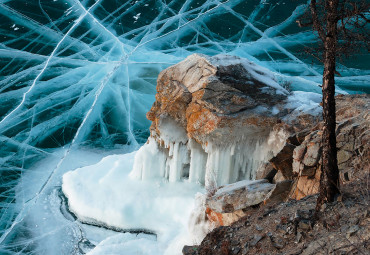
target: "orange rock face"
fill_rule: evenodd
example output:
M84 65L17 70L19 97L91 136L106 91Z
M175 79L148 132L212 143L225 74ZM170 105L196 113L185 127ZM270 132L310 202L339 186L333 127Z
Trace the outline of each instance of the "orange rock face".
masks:
M285 114L281 106L281 114L272 114L272 107L277 107L284 102L287 93L282 88L269 86L258 79L259 75L265 76L272 83L276 82L268 71L250 62L231 56L226 56L221 60L216 57L208 57L201 55L192 55L183 61L161 72L158 78L156 100L146 117L153 122L151 128L156 135L160 135L158 125L161 118L170 117L178 123L186 130L188 137L193 139L202 144L210 140L217 140L226 135L226 140L236 139L239 134L236 130L244 127L255 128L254 132L265 132L279 121L279 117Z
M207 208L206 211L206 215L208 220L213 223L216 227L221 226L228 226L245 216L248 214L242 210L237 210L231 213L220 213L216 212L209 208Z
M156 100L151 109L147 114L147 118L152 121L151 129L151 136L148 142L148 146L140 150L138 154L148 162L136 162L135 167L138 176L160 176L166 178L170 181L178 181L184 179L203 184L207 187L222 185L238 181L254 179L259 164L267 161L279 148L282 143L278 142L270 142L270 134L274 132L278 135L271 140L284 140L285 134L274 131L274 126L282 121L289 111L286 107L286 101L289 93L277 83L272 72L247 60L232 56L218 56L210 57L195 54L190 56L183 61L162 71L158 76ZM154 170L145 168L159 158L164 159L158 161L158 166Z

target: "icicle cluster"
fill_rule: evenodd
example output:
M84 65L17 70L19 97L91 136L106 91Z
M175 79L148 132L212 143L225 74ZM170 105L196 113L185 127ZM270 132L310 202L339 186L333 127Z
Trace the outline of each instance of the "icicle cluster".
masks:
M220 145L210 141L202 145L191 139L186 136L185 130L173 121L161 122L161 134L158 138L150 137L145 145L136 154L133 170L130 176L143 180L157 178L166 178L171 182L175 182L183 180L199 183L208 187L214 185L218 186L227 184L242 180L253 180L256 176L256 171L261 163L265 162L275 155L283 147L286 137L285 131L273 131L264 135L253 135L244 137L237 141L231 141L227 144Z

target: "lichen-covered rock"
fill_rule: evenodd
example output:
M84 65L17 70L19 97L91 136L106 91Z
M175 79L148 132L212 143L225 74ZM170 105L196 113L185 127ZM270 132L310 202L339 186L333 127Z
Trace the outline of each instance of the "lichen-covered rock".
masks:
M211 141L219 143L237 139L249 133L263 133L270 130L280 117L285 115L287 111L283 107L288 92L277 84L271 72L247 60L232 56L224 56L208 57L203 55L193 54L178 64L172 66L161 72L158 78L156 100L147 116L152 122L151 130L160 135L158 126L160 119L169 116L178 123L186 130L188 137L193 139L202 144ZM249 130L247 132L241 130L241 128Z
M242 180L256 179L256 171L260 164L265 162L281 149L289 133L279 124L290 110L286 105L288 92L278 84L270 71L247 60L232 56L217 56L211 57L195 54L188 57L183 61L162 71L158 78L156 100L151 109L147 114L147 118L152 121L150 137L147 144L141 148L137 154L132 175L142 179L157 177L167 178L171 181L177 181L187 179L192 182L198 182L208 187L218 186Z
M298 132L294 132L294 123L284 129L290 130L291 134L287 139L283 147L279 152L260 168L258 177L263 178L273 171L267 171L269 166L278 171L273 178L273 182L276 183L288 180L293 180L296 184L291 186L290 198L300 199L308 195L314 194L319 191L320 174L322 153L321 134L322 122L312 122L310 131L304 123L298 121L294 122L299 125ZM356 172L363 169L370 168L370 151L369 147L370 137L369 129L370 123L369 105L370 101L369 95L341 95L336 97L337 121L337 152L338 166L340 173L341 182L349 181L356 177Z
M265 179L260 180L252 181L242 181L220 187L213 196L206 198L205 202L207 219L217 226L226 226L230 225L246 215L252 206L260 204L269 199L274 194L273 202L279 200L279 196L284 194L285 191L290 189L281 190L279 185L279 190L274 193L276 185L275 184L271 184Z
M370 137L369 131L370 121L369 107L370 103L369 95L349 95L345 96L341 95L336 97L337 121L337 150L338 167L340 172L341 182L349 181L355 177L357 171L361 171L367 167L370 167L370 151L369 147ZM307 134L303 142L294 148L292 154L288 155L292 148L291 144L286 144L282 150L276 157L270 160L273 165L275 161L279 166L284 164L279 162L293 160L291 168L275 166L281 173L284 177L288 176L292 176L296 183L293 187L291 198L300 199L308 195L314 194L319 191L320 174L322 153L321 136L322 133L315 128Z
M215 227L222 226L228 226L237 221L243 217L247 215L247 211L242 209L238 210L228 213L221 213L211 210L213 209L207 208L206 211L207 218Z
M303 164L306 166L311 167L317 165L319 158L320 160L321 154L321 148L319 141L313 141L309 143L306 148L307 148L305 155L303 159Z
M362 171L370 166L370 135L369 131L370 123L370 115L368 110L370 106L370 99L369 95L359 95L345 96L341 95L336 97L337 131L337 152L338 166L340 174L340 180L342 183L352 180L356 177L358 171ZM299 199L318 192L320 179L321 159L321 132L315 132L311 135L306 137L306 139L301 146L306 146L306 152L303 159L299 163L304 166L299 173L295 192L293 198Z
M211 238L209 234L198 247L200 253L211 247L207 254L218 253L219 249L217 244L225 243L224 240L230 240L230 250L235 250L235 247L240 247L239 243L231 245L235 240L246 244L244 251L252 253L261 252L259 248L254 250L252 244L259 239L251 238L251 228L255 226L249 222L252 217L259 223L266 220L264 228L268 228L275 222L272 231L278 230L276 222L285 227L284 236L294 233L293 221L288 225L289 218L279 210L292 210L291 206L301 206L310 200L312 209L316 201L314 197L308 198L302 201L290 201L284 204L277 205L276 209L270 209L273 205L285 201L290 197L298 200L319 191L319 187L322 151L321 144L321 123L313 122L310 130L303 123L296 133L291 129L280 152L276 153L269 162L261 165L257 176L261 178L268 176L276 170L278 170L273 179L275 186L260 204L259 209L255 209L245 202L245 195L241 195L246 189L230 188L234 185L225 186L226 191L218 192L208 199L206 214L209 220L213 222L218 226L227 226L233 223L229 228L223 228L223 232L229 231L234 234L227 233L218 238ZM340 177L343 187L352 190L349 186L359 182L363 183L353 194L361 194L358 190L362 190L367 185L364 176L368 177L368 171L370 167L370 116L369 109L370 99L369 95L348 95L336 97L337 121L337 142ZM337 231L336 237L338 240L336 249L351 249L347 246L343 246L343 236L349 240L351 238L355 241L366 240L368 232L360 235L366 238L354 240L353 232L368 228L357 227L351 230ZM297 237L288 240L297 240L291 247L295 247L297 243L303 243L307 236L302 239L302 231L308 231L313 232L321 229L313 228L311 222L301 220L296 226L298 230ZM264 230L270 238L271 243L265 247L275 247L273 251L276 252L276 248L284 250L286 246L280 239L276 239L275 236ZM315 244L306 246L303 252L309 254L317 254L322 247L313 242L316 237L307 244ZM263 208L269 211L277 211L278 218L272 219L260 213ZM337 211L344 208L342 217L348 217L348 207L341 206L331 212L337 215ZM365 197L361 196L357 198L362 201ZM353 224L357 224L359 220L355 219ZM339 224L346 224L346 219ZM220 229L218 228L211 233L215 233ZM293 162L290 166L285 162ZM363 206L367 203L357 203ZM256 203L262 199L255 199ZM260 182L266 184L266 180ZM302 248L299 252L291 252L296 253L302 252ZM338 218L332 221L337 222ZM368 215L366 211L365 219ZM239 235L234 235L239 231Z

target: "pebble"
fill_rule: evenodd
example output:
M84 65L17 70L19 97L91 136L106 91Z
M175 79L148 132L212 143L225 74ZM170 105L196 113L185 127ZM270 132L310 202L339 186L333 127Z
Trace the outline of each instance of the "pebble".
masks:
M303 233L302 232L298 232L296 236L296 240L295 241L296 244L300 243L303 237Z
M312 222L308 220L301 220L300 222L299 220L298 228L302 230L307 231L312 229Z
M359 227L360 226L357 225L349 227L348 231L347 232L346 237L348 238L355 234L359 229Z
M244 255L248 254L249 248L249 244L247 243L246 242L242 251L242 255Z
M283 234L292 234L293 232L293 227L287 224L280 224L276 226L276 230L280 233Z
M238 254L240 251L241 250L240 247L236 247L232 248L232 253L234 254Z
M264 230L262 229L264 228L259 225L255 225L256 230L260 231Z
M197 249L199 249L195 246L187 246L185 245L182 250L183 255L184 254L193 255L197 254Z
M285 244L284 240L277 236L275 236L270 232L267 233L267 234L270 238L270 240L272 244L275 248L280 249L284 248Z
M260 235L254 235L253 239L250 243L251 246L255 246L258 242L264 238L264 236Z

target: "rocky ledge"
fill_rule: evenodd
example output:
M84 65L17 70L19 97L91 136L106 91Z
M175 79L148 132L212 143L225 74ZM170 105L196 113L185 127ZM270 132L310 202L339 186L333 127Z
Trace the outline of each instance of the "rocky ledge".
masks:
M361 172L364 167L369 165L370 153L369 145L370 139L369 126L370 128L370 98L367 93L362 95L340 95L336 97L336 114L337 122L336 135L337 133L338 165L342 184L354 180ZM321 168L322 145L321 147L322 122L317 122L313 128L304 130L298 133L291 135L287 140L282 150L265 165L264 171L268 171L268 169L275 169L278 171L273 181L278 182L284 180L292 180L293 186L290 192L289 198L300 199L304 197L318 192Z
M248 198L254 189L249 188L250 183L247 183L236 192L229 194L219 191L232 189L234 184L223 186L213 195L206 199L206 213L209 220L216 226L222 226L229 225L248 214L251 209L256 206L277 204L292 199L300 199L318 193L321 170L321 132L322 122L312 122L313 125L295 132L290 128L290 134L286 139L285 144L279 152L266 163L262 164L257 171L257 179L262 179L271 183L269 188L261 186L265 191L259 199L249 199L245 201L239 197ZM337 137L338 159L341 184L351 182L364 174L364 169L370 168L370 135L369 131L370 121L370 115L368 111L370 104L370 95L341 95L336 97L337 121ZM289 130L289 126L285 126L285 130ZM221 208L228 208L228 210L220 209ZM230 202L225 205L225 201Z

